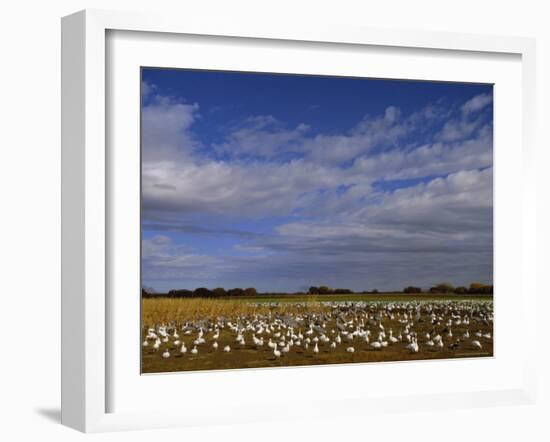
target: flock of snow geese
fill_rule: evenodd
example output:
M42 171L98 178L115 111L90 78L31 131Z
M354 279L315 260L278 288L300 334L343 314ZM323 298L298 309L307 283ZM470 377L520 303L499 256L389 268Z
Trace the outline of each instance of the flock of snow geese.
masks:
M407 355L423 352L452 351L480 351L492 344L493 311L492 302L461 301L419 302L323 302L324 312L310 313L305 304L297 304L295 314L278 312L280 304L272 304L268 313L245 316L207 318L179 323L174 322L144 326L142 347L149 355L159 355L166 360L173 357L192 357L199 354L234 353L244 349L261 351L262 358L279 359L296 352L314 357L320 353L340 352L353 353L364 350L383 352L388 348L397 349L403 354L402 359L407 359Z

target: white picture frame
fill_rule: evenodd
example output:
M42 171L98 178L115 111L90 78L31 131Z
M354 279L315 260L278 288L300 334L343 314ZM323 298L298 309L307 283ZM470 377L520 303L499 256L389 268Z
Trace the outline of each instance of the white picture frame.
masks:
M535 43L533 39L524 38L350 28L342 25L310 24L303 26L281 23L234 21L221 23L195 17L154 16L150 14L87 10L63 18L62 25L62 346L62 424L87 432L207 424L209 416L191 415L185 411L166 413L140 411L132 412L108 412L108 395L111 388L108 375L109 359L108 327L112 319L107 298L110 232L107 221L110 208L106 122L108 114L106 72L107 54L106 36L108 31L135 31L168 34L233 37L292 42L330 43L410 49L421 48L445 51L466 51L480 54L514 54L521 57L522 91L521 152L522 161L521 228L513 233L521 236L521 296L518 302L522 307L536 303L535 265L536 247L535 231L536 215L535 211L536 189L534 171ZM519 387L449 394L428 394L403 400L398 391L389 391L387 396L379 397L376 402L341 397L338 409L340 414L365 414L372 411L406 409L412 404L421 409L467 407L474 401L479 405L494 405L504 403L530 403L534 402L536 365L533 349L526 344L523 363L525 371ZM284 409L275 407L262 412L246 414L244 421L271 419L283 419L291 415ZM535 322L526 325L526 338L535 337ZM227 410L227 421L236 421Z

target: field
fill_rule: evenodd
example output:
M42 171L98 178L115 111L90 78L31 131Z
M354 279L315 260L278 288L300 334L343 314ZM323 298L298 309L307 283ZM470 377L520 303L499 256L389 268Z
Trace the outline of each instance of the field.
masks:
M338 295L300 296L288 295L209 299L203 298L143 298L142 303L142 373L329 364L469 357L485 357L493 355L493 295L415 295L393 294L359 295Z

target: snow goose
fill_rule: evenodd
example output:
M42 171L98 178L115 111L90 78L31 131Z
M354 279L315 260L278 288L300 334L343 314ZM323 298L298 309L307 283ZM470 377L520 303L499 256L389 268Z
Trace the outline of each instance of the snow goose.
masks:
M478 340L473 340L471 343L472 348L475 349L482 349L482 345L481 344Z

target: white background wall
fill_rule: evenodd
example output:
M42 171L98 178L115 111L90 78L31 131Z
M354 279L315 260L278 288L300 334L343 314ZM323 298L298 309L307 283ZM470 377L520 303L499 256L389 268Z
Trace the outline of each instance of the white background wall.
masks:
M0 437L4 440L81 440L86 436L59 426L60 285L60 17L84 8L104 8L128 10L168 10L177 14L202 13L227 17L236 14L253 17L268 16L274 21L296 20L347 23L364 26L534 36L538 44L538 108L539 180L541 189L549 188L549 138L547 130L550 114L548 109L550 72L550 15L542 1L421 0L363 1L316 1L280 0L269 2L236 0L195 2L160 0L69 0L38 1L30 0L13 0L0 6L0 153L0 268L2 301L0 305ZM548 440L550 432L548 425L550 394L549 381L542 375L539 381L540 399L536 406L462 410L375 416L362 420L307 421L150 432L107 434L93 436L95 440L151 440L157 438L216 440L316 440L377 439L381 441L401 439L420 440L444 439L448 441L463 440ZM544 201L539 226L539 270L542 281L548 262L544 260L548 246L549 205ZM547 325L540 323L540 373L550 373ZM546 319L550 313L549 293L540 292L540 310ZM548 200L548 189L538 200Z

